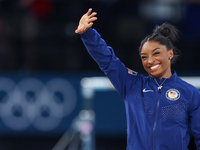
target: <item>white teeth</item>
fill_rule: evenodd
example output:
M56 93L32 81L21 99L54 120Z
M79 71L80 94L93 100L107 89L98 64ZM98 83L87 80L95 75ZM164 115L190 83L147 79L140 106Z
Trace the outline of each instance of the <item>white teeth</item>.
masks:
M153 69L157 68L159 65L155 65L155 66L149 68Z

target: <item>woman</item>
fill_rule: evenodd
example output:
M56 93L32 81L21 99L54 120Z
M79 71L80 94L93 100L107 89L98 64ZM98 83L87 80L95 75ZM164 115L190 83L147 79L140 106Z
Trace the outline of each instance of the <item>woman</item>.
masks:
M171 71L171 63L175 61L177 57L176 49L172 43L176 40L177 32L175 27L169 24L165 23L157 27L152 34L148 36L142 41L139 49L142 62L144 68L149 74L148 78L142 75L125 67L125 65L116 57L112 48L107 45L97 32L96 30L92 29L93 21L97 20L96 11L92 13L92 9L89 9L87 13L80 18L79 26L75 32L81 35L82 40L88 52L98 64L100 68L108 77L118 92L124 100L125 104L127 120L127 150L186 150L190 140L190 136L187 129L190 129L194 136L197 149L200 150L200 93L198 89L182 80L178 77L175 71Z

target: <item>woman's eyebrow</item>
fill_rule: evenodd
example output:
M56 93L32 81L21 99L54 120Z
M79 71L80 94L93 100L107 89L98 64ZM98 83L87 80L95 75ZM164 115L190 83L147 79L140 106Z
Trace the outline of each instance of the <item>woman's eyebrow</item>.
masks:
M161 49L159 47L154 49L153 48L152 52L156 51L157 49ZM140 55L146 55L146 53L140 53Z
M154 48L156 49L152 50L152 52L156 51L157 49L161 49L159 48Z

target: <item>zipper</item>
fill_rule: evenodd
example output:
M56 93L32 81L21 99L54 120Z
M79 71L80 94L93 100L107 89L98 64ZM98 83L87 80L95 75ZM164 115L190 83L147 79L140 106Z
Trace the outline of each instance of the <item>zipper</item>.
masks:
M161 91L161 89L159 89L159 95L157 103L156 110L155 119L153 127L153 141L152 139L153 145L153 150L155 149L155 131L157 123L158 113L160 103L160 99L161 95L160 97Z

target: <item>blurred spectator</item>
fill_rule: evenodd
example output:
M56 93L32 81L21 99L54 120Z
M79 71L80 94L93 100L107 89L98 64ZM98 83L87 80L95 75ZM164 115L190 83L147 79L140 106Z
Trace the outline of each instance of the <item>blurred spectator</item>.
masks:
M95 11L100 12L97 14L98 20L98 24L94 24L94 28L97 28L109 45L112 45L116 53L128 68L133 68L138 71L143 71L142 64L134 65L140 59L137 51L140 41L149 33L156 24L160 24L164 22L172 23L178 27L184 35L181 39L180 49L183 55L181 62L176 70L184 71L186 69L193 70L197 70L197 65L194 65L194 59L186 60L185 56L194 58L198 60L199 52L197 49L200 47L198 42L200 38L200 4L199 0L141 0L126 0L122 1L118 0L55 0L1 0L0 3L0 58L0 70L47 71L73 71L98 70L98 66L93 61L87 54L78 37L74 32L81 15L90 7ZM195 54L187 54L188 49Z
M32 2L30 8L30 10L34 16L37 20L42 22L47 20L51 18L53 16L51 16L53 12L53 2L50 0L31 0ZM24 1L26 0L21 0Z
M36 28L36 23L33 18L30 14L29 11L29 7L32 1L26 0L28 1L20 0L18 1L12 0L8 1L4 1L0 2L3 16L2 17L3 23L3 27L2 36L6 39L8 44L12 47L12 51L14 55L12 55L15 66L10 70L31 70L35 68L34 61L35 57L34 52L34 44L33 44L36 33L37 35Z

